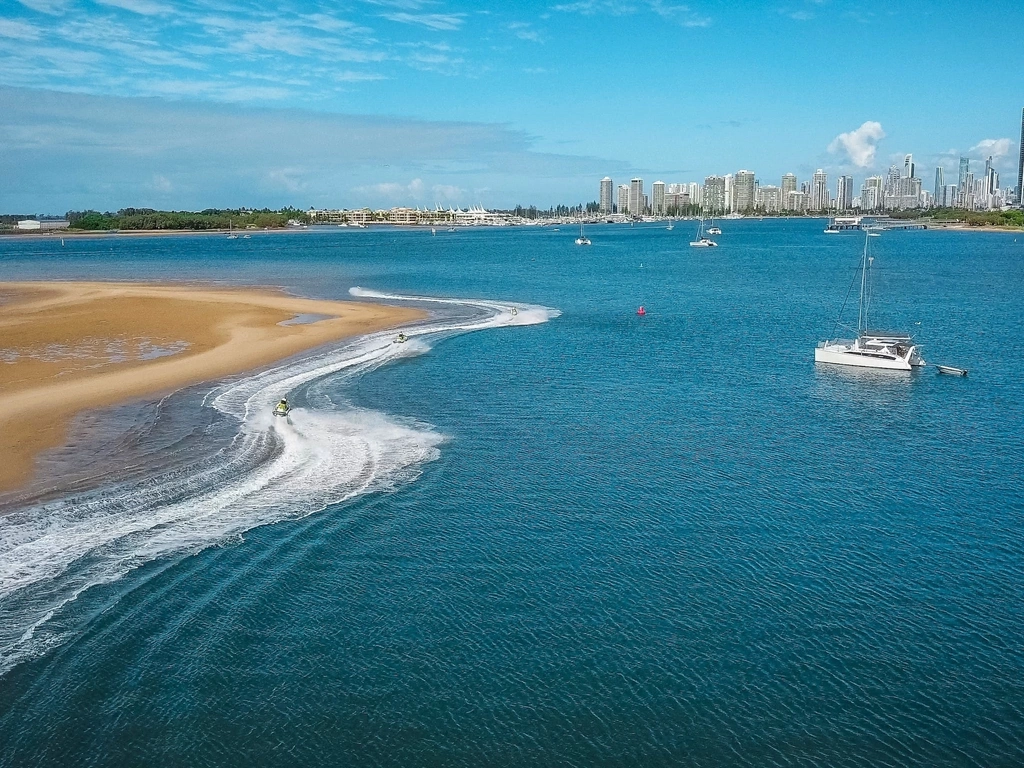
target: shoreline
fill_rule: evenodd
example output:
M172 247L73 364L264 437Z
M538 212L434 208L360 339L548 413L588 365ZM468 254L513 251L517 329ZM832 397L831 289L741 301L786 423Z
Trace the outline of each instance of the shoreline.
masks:
M168 285L136 283L54 281L0 283L0 392L7 400L0 417L0 494L22 488L33 479L37 455L65 443L71 420L81 412L163 394L189 386L254 370L331 342L404 325L427 316L422 310L361 302L312 299L291 296L276 288L230 288L200 284ZM313 318L312 322L294 322L297 317Z

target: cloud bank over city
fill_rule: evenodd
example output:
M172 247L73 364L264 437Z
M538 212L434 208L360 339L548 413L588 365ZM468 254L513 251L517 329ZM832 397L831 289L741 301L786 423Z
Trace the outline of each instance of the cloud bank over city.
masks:
M0 115L0 163L6 182L0 192L0 209L25 211L134 206L186 208L295 205L496 204L490 184L500 183L503 198L522 194L524 203L540 189L555 195L567 178L586 184L610 166L623 171L614 161L534 151L525 132L494 124L333 114L154 99L126 99L0 87L0 99L6 108Z
M1005 179L1013 175L1017 146L1014 131L1022 96L957 66L940 41L962 39L952 0L937 0L925 16L895 4L883 18L847 1L730 4L641 0L500 3L492 0L356 0L344 5L319 0L215 3L185 0L17 0L0 10L1 161L6 174L0 200L5 209L59 212L71 207L362 204L548 205L593 200L600 176L691 181L748 167L769 185L791 170L806 179L817 168L861 177L879 172L906 153L913 153L922 172L931 163L953 170L961 153L982 160L990 155ZM998 2L975 11L990 50L1013 50L1024 16L1021 4ZM893 60L886 76L900 87L857 75L857 62L877 59L914 44L914 56ZM791 55L764 57L782 38L802 41ZM916 47L918 38L941 43Z

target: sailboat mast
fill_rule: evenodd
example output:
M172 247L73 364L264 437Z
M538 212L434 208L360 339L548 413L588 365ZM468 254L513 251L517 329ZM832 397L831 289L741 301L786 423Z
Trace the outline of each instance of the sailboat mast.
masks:
M865 239L862 260L862 269L859 305L858 322L858 336L864 331L865 317L865 304L864 306L867 265L867 250L869 233L865 230Z

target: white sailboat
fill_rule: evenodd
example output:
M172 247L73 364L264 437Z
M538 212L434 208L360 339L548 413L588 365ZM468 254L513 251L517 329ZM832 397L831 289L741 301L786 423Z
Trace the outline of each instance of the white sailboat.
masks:
M688 243L692 247L717 247L717 243L705 236L704 231L704 219L702 214L701 216L697 234L695 240Z
M815 362L840 365L891 370L910 371L925 364L909 334L888 332L868 329L868 311L870 307L870 268L874 259L868 255L869 238L878 234L866 231L861 264L861 279L857 334L857 338L853 340L828 340L819 343L815 350Z
M586 237L584 233L584 225L581 220L580 231L580 236L575 240L575 244L579 246L589 246L592 244L589 238Z

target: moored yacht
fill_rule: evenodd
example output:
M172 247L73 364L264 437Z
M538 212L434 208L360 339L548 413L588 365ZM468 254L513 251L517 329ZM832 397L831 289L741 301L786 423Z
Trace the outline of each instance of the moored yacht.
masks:
M906 334L867 329L868 295L870 290L869 273L874 258L868 256L868 238L874 233L866 232L861 265L861 285L858 318L857 338L850 340L827 340L819 343L815 350L815 362L820 363L893 370L909 371L925 365L910 335Z
M689 245L692 247L717 247L717 243L704 235L704 221L703 216L701 216L697 234L694 241L690 241Z
M580 236L575 240L575 244L581 246L589 246L592 244L589 238L586 237L584 233L584 226L581 221L580 232Z

